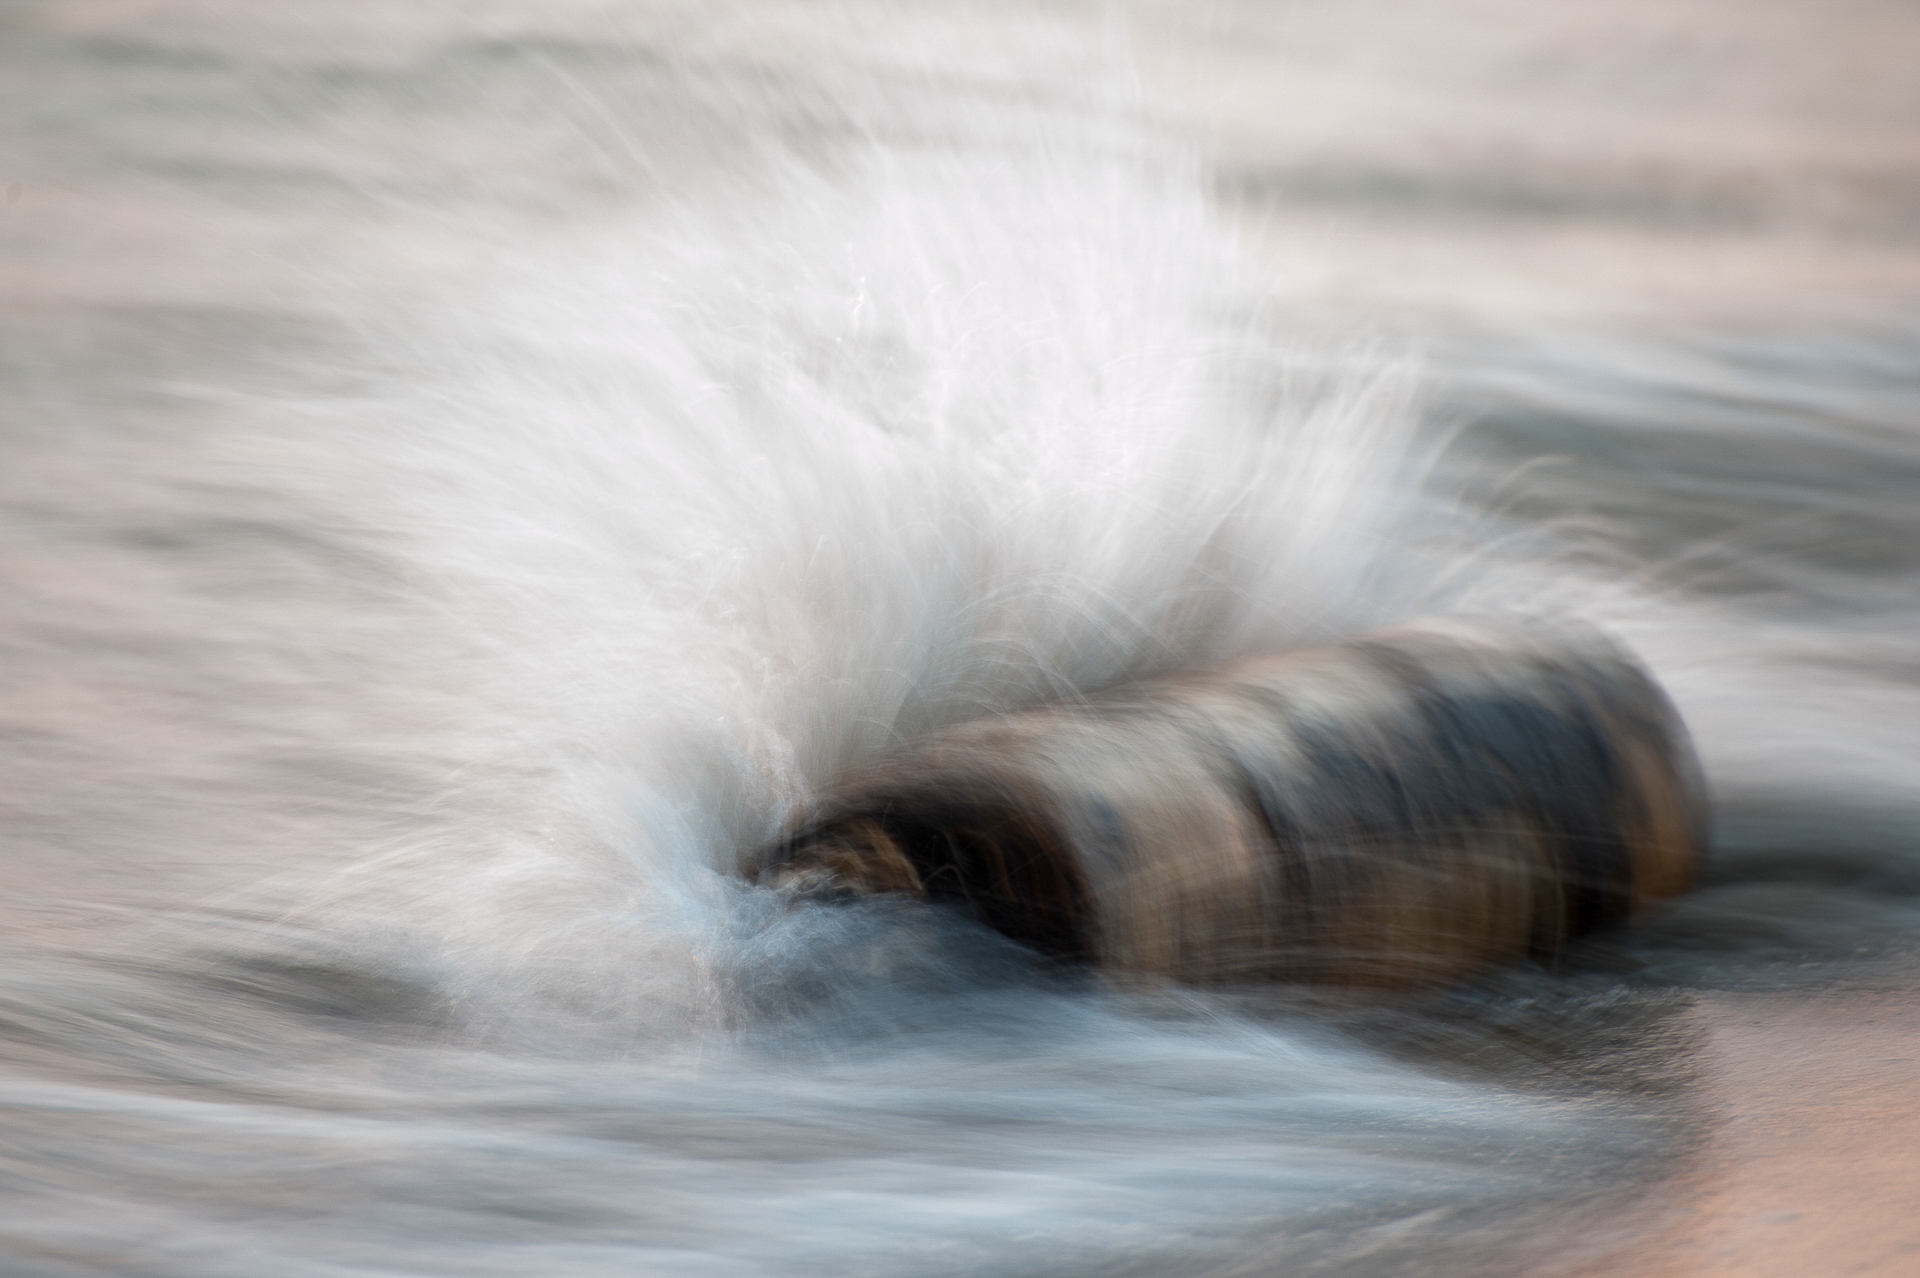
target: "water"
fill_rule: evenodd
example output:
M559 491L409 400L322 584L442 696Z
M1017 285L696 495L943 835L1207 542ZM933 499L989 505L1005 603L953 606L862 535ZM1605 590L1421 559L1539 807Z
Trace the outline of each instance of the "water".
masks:
M1159 6L509 6L42 5L0 17L0 89L13 133L0 231L9 305L0 317L7 867L0 1017L4 1271L32 1275L1481 1274L1535 1270L1667 1184L1713 1130L1698 1002L1730 991L1910 988L1920 676L1914 653L1920 389L1896 146L1913 108L1880 65L1909 33L1893 10L1862 6L1852 98L1830 89L1806 13L1780 4L1713 62L1685 37L1733 29L1703 0L1677 29L1626 20L1554 77L1525 74L1527 22L1471 30L1414 6L1358 33L1340 14L1221 5L1187 19ZM1579 615L1622 633L1667 683L1695 729L1719 806L1719 846L1705 891L1554 972L1519 970L1425 998L1356 1004L1305 991L1118 991L1057 971L956 919L899 905L788 910L727 872L833 769L915 731L1035 699L1451 609ZM1684 123L1640 136L1598 107L1622 86ZM1608 159L1573 174L1538 151L1564 133ZM1497 128L1462 83L1520 94ZM1413 118L1436 150L1406 158Z

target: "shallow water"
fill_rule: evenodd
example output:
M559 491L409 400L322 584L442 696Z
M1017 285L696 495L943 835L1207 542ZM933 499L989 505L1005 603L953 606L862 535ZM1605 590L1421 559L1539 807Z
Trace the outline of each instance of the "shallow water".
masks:
M0 19L0 90L13 134L0 211L4 706L5 961L0 964L0 1255L21 1275L1541 1273L1659 1243L1768 1047L1725 1030L1724 1007L1905 997L1916 917L1920 338L1902 152L1920 110L1896 55L1914 31L1896 6L1861 5L1851 38L1788 3L1731 16L1712 3L1558 26L1405 2L1362 28L1332 8L991 5L510 6L27 4ZM1717 850L1703 891L1569 961L1422 997L1360 1003L1313 991L1117 990L1056 970L953 917L898 905L790 909L728 872L834 769L916 731L1006 706L1446 610L1579 616L1621 633L1669 686L1694 730L1718 802Z

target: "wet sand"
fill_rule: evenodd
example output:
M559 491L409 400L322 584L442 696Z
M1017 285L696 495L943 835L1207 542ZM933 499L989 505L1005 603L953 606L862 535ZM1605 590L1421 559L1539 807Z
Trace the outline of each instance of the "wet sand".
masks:
M1710 1131L1688 1170L1656 1190L1646 1214L1631 1214L1563 1260L1533 1271L1540 1278L1812 1278L1817 1275L1908 1275L1920 1273L1920 1004L1909 992L1707 994L1690 1014L1705 1030L1701 1099L1709 1114Z

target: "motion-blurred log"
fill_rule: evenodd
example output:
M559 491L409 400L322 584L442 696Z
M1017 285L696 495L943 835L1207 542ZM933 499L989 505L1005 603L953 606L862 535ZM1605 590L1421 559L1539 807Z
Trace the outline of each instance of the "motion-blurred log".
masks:
M1404 986L1447 982L1483 965L1528 955L1548 960L1569 940L1690 888L1703 847L1704 808L1696 765L1679 719L1661 689L1625 654L1596 632L1540 632L1448 622L1397 629L1343 643L1136 683L1084 699L990 717L927 735L843 775L787 835L759 853L748 870L763 883L828 894L900 893L959 906L992 928L1050 955L1126 974L1199 982L1266 980Z

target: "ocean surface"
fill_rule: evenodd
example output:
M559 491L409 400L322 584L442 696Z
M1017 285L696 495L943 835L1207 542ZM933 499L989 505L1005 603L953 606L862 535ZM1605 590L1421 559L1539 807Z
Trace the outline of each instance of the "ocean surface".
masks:
M1653 1272L1621 1261L1723 1122L1710 1008L1742 999L1908 998L1920 923L1920 267L1920 14L1903 3L1522 3L564 2L11 0L0 21L0 1274L159 1278L1411 1275ZM731 870L837 769L929 727L1152 674L1448 611L1578 618L1610 628L1657 672L1689 721L1715 794L1717 845L1701 892L1546 969L1501 970L1458 990L1364 1001L1311 990L1120 989L1046 964L953 915L898 903L792 907Z

